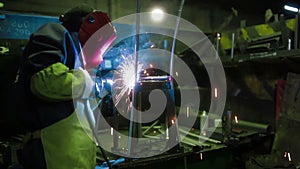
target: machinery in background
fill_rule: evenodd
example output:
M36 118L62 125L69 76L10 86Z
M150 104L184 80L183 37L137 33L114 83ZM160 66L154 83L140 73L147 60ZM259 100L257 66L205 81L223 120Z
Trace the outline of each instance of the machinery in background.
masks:
M256 53L257 55L268 52L273 52L279 50L285 50L298 49L298 43L299 39L297 22L296 21L298 18L285 19L285 15L273 15L274 19L262 24L246 26L246 21L242 19L240 28L239 28L218 33L214 41L216 41L215 44L219 44L217 46L220 56L231 59L237 55Z

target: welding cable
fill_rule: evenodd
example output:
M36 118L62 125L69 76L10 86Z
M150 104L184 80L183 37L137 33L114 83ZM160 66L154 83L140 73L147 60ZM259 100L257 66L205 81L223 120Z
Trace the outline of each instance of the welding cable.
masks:
M182 12L185 1L186 0L181 0L181 3L179 8L178 13L176 24L176 27L175 27L173 39L171 52L170 65L170 73L171 79L170 83L171 89L172 90L174 91L173 76L174 57L175 48L176 40L178 32L178 29L180 22ZM178 122L179 121L175 120L175 125L177 133L178 139L179 140L180 140L180 136L178 128ZM181 143L179 141L179 147L181 147Z
M174 60L174 56L175 48L176 40L178 32L178 28L179 26L182 13L183 8L185 1L186 0L182 0L179 8L178 13L176 25L174 32L173 40L172 45L171 53L170 64L170 74L173 80L173 73ZM173 86L173 81L172 79L171 82L171 89L175 88Z
M171 52L170 65L170 73L171 79L170 83L171 89L172 90L174 91L173 76L174 57L175 48L176 40L178 32L178 29L180 22L182 12L185 1L186 0L181 0L181 2L178 12L177 20L176 23L176 27L175 27L173 39ZM175 125L177 133L178 139L179 140L180 140L180 136L178 128L178 122L179 121L175 120ZM181 147L180 143L179 141L179 147Z

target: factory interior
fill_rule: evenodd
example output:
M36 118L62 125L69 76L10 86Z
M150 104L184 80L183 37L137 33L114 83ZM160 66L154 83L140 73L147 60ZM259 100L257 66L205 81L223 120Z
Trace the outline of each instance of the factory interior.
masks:
M20 119L22 112L19 108L18 92L14 87L21 57L31 34L48 22L60 22L60 16L76 5L84 3L108 14L116 31L117 37L113 44L106 50L101 63L95 70L95 101L93 110L93 123L88 116L77 114L79 121L88 128L87 133L95 143L96 150L95 169L164 169L168 168L182 169L300 169L300 135L298 131L300 124L300 37L299 27L300 2L296 0L257 0L247 1L225 0L63 0L42 1L38 0L0 0L0 103L1 107L0 118L0 169L25 169L22 165L22 153L26 131ZM102 89L108 91L104 97L100 97ZM154 9L161 11L153 14Z

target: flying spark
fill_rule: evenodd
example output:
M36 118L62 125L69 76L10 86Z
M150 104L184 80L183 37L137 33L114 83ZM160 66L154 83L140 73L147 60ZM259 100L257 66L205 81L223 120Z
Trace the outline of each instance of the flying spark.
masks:
M130 102L130 95L135 85L134 83L136 82L134 78L137 77L138 77L138 72L141 72L142 68L142 64L140 63L138 63L137 68L137 74L136 75L135 69L135 64L133 54L132 56L128 56L118 67L114 74L114 80L113 85L115 102L116 106L122 99L125 99L126 102Z

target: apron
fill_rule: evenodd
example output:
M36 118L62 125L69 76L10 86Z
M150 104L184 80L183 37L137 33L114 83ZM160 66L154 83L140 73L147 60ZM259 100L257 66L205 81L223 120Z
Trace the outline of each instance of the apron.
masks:
M44 149L45 158L47 166L47 169L94 169L96 165L96 145L90 137L86 133L80 124L78 120L75 111L70 116L56 123L41 130L41 138Z

